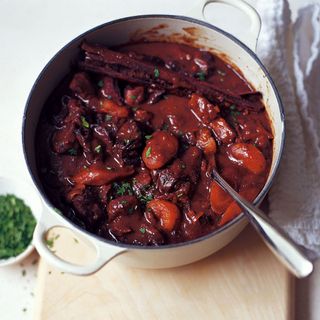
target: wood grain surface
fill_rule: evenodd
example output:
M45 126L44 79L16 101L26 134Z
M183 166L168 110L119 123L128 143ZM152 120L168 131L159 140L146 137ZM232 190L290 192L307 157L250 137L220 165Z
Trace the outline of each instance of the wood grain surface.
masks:
M247 227L232 243L215 254L199 262L186 266L172 269L160 270L151 270L133 269L120 264L115 259L96 274L88 277L80 277L64 274L47 265L42 259L39 268L35 320L76 320L88 319L92 320L109 319L209 319L222 320L229 319L260 320L267 319L288 320L292 318L293 279L274 257L251 227ZM62 256L67 256L74 261L87 261L92 258L91 250L84 249L83 245L76 240L69 237L69 241L65 241L64 232L60 230L55 244L57 252Z

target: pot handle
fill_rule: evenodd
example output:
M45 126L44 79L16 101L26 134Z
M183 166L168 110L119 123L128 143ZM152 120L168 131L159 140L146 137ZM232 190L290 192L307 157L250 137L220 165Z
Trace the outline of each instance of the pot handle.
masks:
M229 5L239 9L243 12L250 18L251 22L250 28L246 34L244 38L241 39L251 50L255 52L256 50L257 43L261 28L261 19L257 11L250 5L246 1L242 0L202 0L199 5L191 10L190 15L196 17L200 17L200 19L205 20L204 11L206 6L211 3L220 3Z
M40 219L35 229L33 237L34 244L37 250L42 257L51 265L59 269L64 272L76 275L80 275L83 276L92 274L98 271L106 264L118 255L122 254L128 250L126 249L113 246L110 245L106 247L106 245L102 246L96 241L90 241L96 251L96 256L95 261L87 265L80 265L69 262L62 259L56 255L48 247L46 243L45 236L48 230L54 227L58 227L60 226L65 228L65 223L60 225L50 217L51 219L49 221L49 215L46 215L46 221L44 224L42 217Z

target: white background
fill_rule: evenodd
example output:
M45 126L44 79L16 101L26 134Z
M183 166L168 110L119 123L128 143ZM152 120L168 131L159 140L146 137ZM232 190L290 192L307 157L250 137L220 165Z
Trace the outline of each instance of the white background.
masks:
M62 46L81 33L95 26L111 20L126 16L150 13L159 13L189 15L192 8L203 1L191 0L134 1L124 0L76 0L68 1L56 0L52 1L30 0L0 0L0 154L0 176L13 177L30 181L24 163L21 146L21 127L22 115L26 99L33 83L45 64ZM36 266L32 263L38 257L34 254L21 265L0 269L0 319L8 320L32 319L33 305L33 292L36 279ZM245 23L244 18L240 15L228 20L227 25L220 25L224 22L223 15L218 14L210 6L206 16L212 20L216 15L215 23L222 27L228 27L228 31L239 30L239 21ZM289 0L294 13L298 7L312 1L294 0ZM301 292L306 292L304 284L300 282ZM254 5L256 1L251 0L250 3ZM24 277L23 270L27 271Z

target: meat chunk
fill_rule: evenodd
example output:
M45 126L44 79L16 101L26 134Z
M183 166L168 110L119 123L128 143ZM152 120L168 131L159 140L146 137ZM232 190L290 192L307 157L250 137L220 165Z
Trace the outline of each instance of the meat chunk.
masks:
M76 95L80 97L84 100L91 96L95 94L95 91L93 86L87 73L83 72L80 72L75 74L71 82L70 83L69 87Z
M121 215L128 215L130 214L137 213L139 210L137 197L129 195L124 195L126 196L121 196L117 198L110 201L107 209L109 222L113 220L117 217Z
M117 142L123 143L126 144L132 144L139 145L141 141L141 132L137 124L134 120L129 120L124 123L120 128L117 134Z
M220 111L218 107L213 105L205 98L197 94L192 94L190 99L189 102L189 106L192 110L198 119L202 121L204 124L209 125L217 116L217 115Z
M220 142L226 144L232 143L236 136L235 132L227 122L226 120L221 117L219 117L209 124L214 132L215 135Z
M156 185L160 192L165 193L170 192L179 179L182 175L185 167L185 165L180 159L176 159L168 168L161 170L158 172Z
M104 97L110 100L112 100L119 105L121 105L123 104L123 100L120 94L119 88L118 85L117 80L110 77L104 76L100 82L102 87L101 88L101 92Z
M185 170L185 174L189 177L190 181L195 184L198 182L200 174L201 163L202 157L202 153L197 147L193 146L190 146L185 152L182 157L182 161L184 162L186 166Z
M136 106L142 103L144 99L144 88L143 86L129 87L130 86L126 87L124 91L125 103L130 106Z

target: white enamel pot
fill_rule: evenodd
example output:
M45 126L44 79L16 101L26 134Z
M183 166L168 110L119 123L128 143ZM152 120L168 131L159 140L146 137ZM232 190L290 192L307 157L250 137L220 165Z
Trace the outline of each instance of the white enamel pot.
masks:
M149 268L164 268L180 266L194 262L208 256L225 246L241 232L247 223L243 213L219 229L203 237L185 243L155 247L144 247L117 243L103 239L87 232L55 211L44 191L37 173L35 151L35 140L36 128L40 114L46 100L56 86L70 70L70 65L75 59L79 52L79 46L84 39L110 46L126 43L134 36L140 35L150 40L157 40L170 39L182 42L191 38L194 44L223 54L241 70L248 81L263 94L263 99L272 122L274 133L274 142L273 159L269 176L264 187L255 200L256 205L262 200L269 189L277 171L282 152L284 140L284 114L280 99L274 84L265 68L254 53L256 43L260 29L260 18L256 11L242 0L220 0L215 2L223 2L237 7L244 11L251 20L251 27L245 37L246 45L231 35L212 25L192 18L178 16L160 15L147 15L130 17L106 23L83 34L73 40L60 50L47 64L36 81L29 96L25 110L22 135L25 159L32 178L41 195L43 202L43 211L34 234L34 243L39 253L51 264L66 272L81 275L94 273L115 257L119 261L134 267ZM89 265L81 266L70 263L59 258L47 248L44 236L47 230L55 226L63 226L69 228L87 241L91 242L96 249L96 259ZM214 1L205 1L200 9L201 13L206 4ZM152 28L153 32L146 32Z

